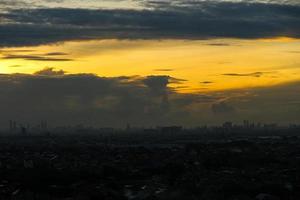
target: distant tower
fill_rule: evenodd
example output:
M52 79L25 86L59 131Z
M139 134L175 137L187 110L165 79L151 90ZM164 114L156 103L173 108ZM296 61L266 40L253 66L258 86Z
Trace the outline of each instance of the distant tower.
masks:
M40 126L40 127L42 131L46 131L48 127L48 125L47 121L41 121Z
M13 121L13 130L15 131L17 128L17 122L15 121Z
M131 127L129 123L127 123L126 127L126 131L130 131L131 129Z
M244 122L244 128L249 128L249 121L248 120L244 120L243 124Z
M233 123L231 122L227 122L223 123L223 128L226 129L232 129L233 127Z
M21 124L21 134L23 135L27 135L27 129L23 126Z
M11 133L15 132L17 128L17 124L16 121L12 120L10 120L9 123L9 130Z
M9 120L9 131L12 132L13 130L13 121L11 120Z

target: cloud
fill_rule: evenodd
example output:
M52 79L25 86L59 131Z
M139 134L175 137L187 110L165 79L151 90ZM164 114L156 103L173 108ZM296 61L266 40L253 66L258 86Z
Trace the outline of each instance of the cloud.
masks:
M34 73L34 75L47 76L60 76L65 75L66 72L62 70L58 70L57 72L54 68L45 68L41 70Z
M167 76L147 76L143 81L143 82L149 89L153 91L153 93L159 93L157 94L165 93L167 89L167 85L169 84L169 77Z
M47 56L59 56L70 55L68 53L60 52L51 52L49 53L44 54Z
M287 51L288 53L292 53L299 54L300 52L300 51Z
M6 50L0 49L0 53L6 54L15 53L22 53L33 52L36 50L26 49L14 49Z
M199 83L204 84L206 85L214 83L215 82L209 81L204 81Z
M165 91L166 90L168 85L173 83L174 84L181 84L187 80L181 79L180 79L168 76L147 76L143 81L143 83L151 89L156 92L159 92L161 90Z
M0 58L4 60L19 59L27 60L40 61L61 61L59 62L73 61L73 59L67 58L63 58L59 56L69 55L68 54L61 52L49 52L51 53L41 54L30 54L26 55L14 54L4 54L4 56Z
M227 103L223 101L221 102L220 102L213 104L211 108L214 114L226 114L230 113L230 114L235 112L235 108Z
M240 92L245 92L248 94L235 99L230 99L230 104L235 106L238 110L238 114L245 119L249 119L253 121L257 121L269 123L269 122L286 123L284 124L300 123L299 119L300 115L300 108L298 103L300 99L300 81L294 82L286 83L278 85L271 87L265 87L248 89L240 90Z
M225 46L231 46L231 44L227 43L211 43L206 45L213 46L222 46L220 47Z
M123 126L127 123L135 123L138 125L157 125L165 123L170 123L177 118L173 113L173 109L179 112L183 109L173 107L173 98L177 98L177 93L168 85L174 81L177 82L180 80L167 76L131 77L101 77L91 74L67 74L63 71L52 68L45 68L31 75L27 74L0 74L0 91L2 95L0 97L0 109L2 109L0 116L0 124L4 124L7 119L13 119L30 122L38 121L41 119L46 119L53 124L60 125L85 123L96 126L112 126L119 127Z
M237 2L211 1L177 1L177 3L157 1L149 1L152 5L152 9L137 10L129 9L87 9L57 8L11 9L4 13L0 14L0 17L11 23L2 23L0 26L0 46L26 46L52 43L70 40L99 39L115 38L120 39L174 39L178 38L183 39L204 39L220 37L241 38L263 38L283 36L300 38L300 5L295 5L264 3L253 2L249 3L242 1ZM220 46L225 44L211 44Z
M242 74L236 73L231 73L221 74L225 76L230 76L245 77L256 77L258 78L264 75L266 72L256 72L252 73L246 73Z
M299 122L300 116L299 104L300 100L300 83L298 82L270 87L199 93L185 93L177 92L176 87L184 86L184 81L168 76L153 76L143 77L139 76L125 77L102 77L92 74L69 74L63 71L52 68L45 68L33 74L0 74L0 127L7 127L8 119L13 119L23 123L38 123L41 119L48 120L50 125L71 125L82 124L100 127L123 127L128 123L139 126L150 126L178 124L188 126L197 126L205 124L214 124L229 121L240 122L244 119L255 121L288 123Z
M174 71L174 69L162 68L160 69L154 69L154 71L165 72L169 72Z
M23 66L21 65L11 65L8 67L13 68L18 68Z
M71 61L74 59L60 58L52 58L40 56L26 55L7 55L1 58L2 59L8 60L15 59L32 60L35 61L61 61L59 62L66 61Z

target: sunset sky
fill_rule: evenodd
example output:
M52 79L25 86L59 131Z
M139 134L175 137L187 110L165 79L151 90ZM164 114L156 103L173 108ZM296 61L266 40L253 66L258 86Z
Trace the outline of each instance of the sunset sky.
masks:
M132 0L0 0L0 125L5 128L8 119L14 119L24 123L35 123L42 119L47 120L53 125L80 124L99 126L123 127L128 123L139 126L173 125L196 126L221 123L228 120L238 122L247 119L257 122L290 124L300 122L300 1L294 0Z

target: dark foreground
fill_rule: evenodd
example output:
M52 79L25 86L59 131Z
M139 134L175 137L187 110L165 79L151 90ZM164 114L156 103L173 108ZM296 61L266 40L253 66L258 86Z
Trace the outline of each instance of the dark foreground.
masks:
M22 137L0 137L0 199L7 200L13 199L44 200L72 199L85 200L124 200L128 199L147 200L185 199L214 200L300 200L300 140L297 136L283 137L249 137L225 139L203 139L186 141L182 140L163 142L158 138L150 143L129 142L130 138L119 140L107 137L85 136L75 136L45 137L32 136Z

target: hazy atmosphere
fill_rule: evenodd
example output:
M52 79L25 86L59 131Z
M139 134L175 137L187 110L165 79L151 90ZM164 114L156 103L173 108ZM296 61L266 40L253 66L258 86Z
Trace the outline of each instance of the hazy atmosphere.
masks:
M290 124L300 122L300 6L299 0L250 0L229 1L191 0L141 0L90 0L86 1L72 0L0 0L0 127L6 129L9 118L24 123L34 123L42 119L48 120L50 125L83 124L99 127L124 127L128 122L134 126L181 125L191 127L206 124L217 124L228 120L240 122L246 119L258 122Z
M0 200L300 200L300 0L0 0Z

